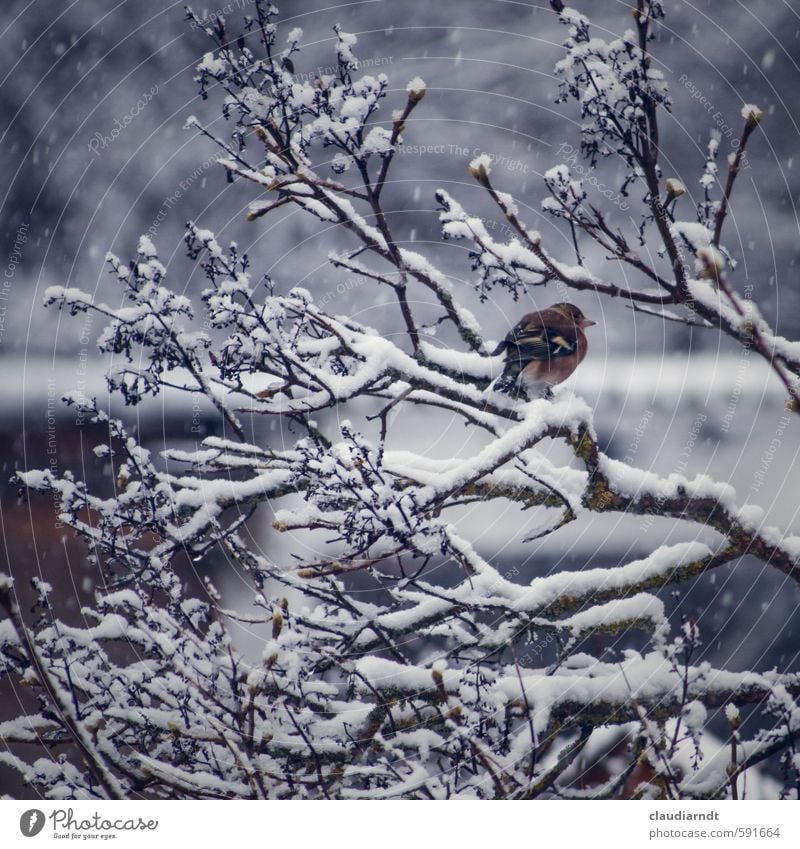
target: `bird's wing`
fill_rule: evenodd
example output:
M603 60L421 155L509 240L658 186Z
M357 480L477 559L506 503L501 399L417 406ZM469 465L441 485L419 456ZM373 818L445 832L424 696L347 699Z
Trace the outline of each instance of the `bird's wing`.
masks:
M559 357L573 354L577 349L577 340L569 331L540 326L518 326L507 336L507 347L510 356L524 361L539 360L548 360Z

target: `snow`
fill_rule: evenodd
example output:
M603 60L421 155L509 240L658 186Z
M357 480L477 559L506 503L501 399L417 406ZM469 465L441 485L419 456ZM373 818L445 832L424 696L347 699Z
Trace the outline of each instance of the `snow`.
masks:
M763 119L764 113L757 105L750 103L745 103L741 110L741 115L749 124L759 124Z
M682 713L682 717L684 724L689 732L696 733L703 729L708 719L708 713L704 705L699 701L695 700L687 703L684 707Z
M427 477L429 485L440 491L456 490L472 480L477 480L510 459L518 456L527 448L539 441L549 429L564 427L575 430L587 412L585 404L575 396L566 393L555 403L539 399L524 405L524 420L510 427L504 434L493 440L474 456L466 460L453 462L447 471Z
M534 579L526 590L522 591L514 605L516 610L533 611L546 609L560 598L591 598L593 593L624 590L629 587L660 580L674 573L677 569L710 556L712 552L708 546L699 542L686 542L657 548L648 557L632 561L626 565L612 568L595 568Z
M733 704L729 703L725 708L725 716L729 723L733 724L737 724L740 719L740 712L738 708Z
M672 198L680 197L686 193L686 187L681 181L675 178L668 178L665 182L665 187L667 191L667 195Z
M47 305L59 301L72 304L89 306L94 301L91 297L75 287L66 287L54 285L46 288L44 292L44 303Z
M605 604L599 604L559 621L559 625L570 630L577 636L590 632L625 627L630 627L630 623L650 621L655 631L666 632L668 628L663 601L644 592L628 598L617 599Z
M383 690L398 688L402 690L419 691L431 690L434 686L432 670L406 666L383 658L372 656L359 659L355 664L355 670L358 675L363 677L373 685Z
M676 239L682 238L686 240L695 252L702 248L709 248L711 243L712 235L708 228L699 222L685 221L676 221L670 225L671 232Z
M417 76L410 80L406 86L406 90L411 100L416 102L422 99L426 95L427 86L425 82L421 77Z
M197 67L199 71L204 72L215 77L224 74L227 68L227 63L222 58L216 58L212 52L206 52Z
M68 787L70 797L123 794L145 785L172 796L307 796L328 790L337 797L479 797L492 793L492 770L508 788L533 786L587 722L596 747L612 725L645 744L641 759L670 758L686 794L727 792L724 746L696 765L717 708L733 723L746 704L776 721L797 724L797 674L724 671L680 657L698 644L698 624L689 618L671 643L664 586L700 575L732 541L756 554L768 545L785 575L800 556L800 537L774 526L769 513L750 503L737 507L733 486L711 479L700 462L663 474L647 461L621 461L616 426L595 429L594 413L627 422L631 398L656 421L656 393L670 428L674 398L705 404L729 392L736 373L712 354L714 373L673 363L596 358L547 399L512 399L485 389L503 360L487 356L477 316L462 305L462 282L443 273L414 239L395 245L354 186L394 160L381 100L404 101L383 75L356 76L355 35L336 29L338 68L312 84L288 69L303 32L296 26L271 61L253 64L244 83L223 52L205 54L198 69L220 80L225 108L235 131L298 123L287 147L226 148L224 168L273 200L253 200L253 219L278 202L328 225L343 224L348 242L334 261L366 285L383 287L386 298L359 292L359 302L384 308L400 283L409 289L423 342L352 320L344 301L331 308L314 275L295 289L279 270L264 286L234 245L223 246L211 230L190 224L187 240L207 279L201 296L168 287L152 239L143 236L133 264L108 257L123 306L106 304L71 286L46 289L47 302L103 317L100 348L114 359L108 383L116 404L152 396L187 417L187 399L200 396L224 427L224 436L150 452L117 420L88 401L90 386L73 395L91 420L111 431L96 455L116 454L114 496L99 496L66 471L24 471L18 481L53 496L60 520L76 531L117 582L96 588L78 626L44 616L31 642L46 666L28 662L12 626L0 624L4 667L30 685L46 667L56 704L24 721L0 725L0 734L48 733L54 715L71 721L100 777L65 758L22 766L37 793ZM633 31L608 41L590 36L585 16L565 8L567 57L556 70L580 110L584 140L601 155L620 152L613 117L628 126L642 119L642 92L661 107L670 104L663 72L644 62ZM553 275L577 287L603 284L587 266L548 255L549 233L526 230L518 217L532 208L497 190L504 236L441 191L443 235L468 240L480 297L495 283L524 298ZM677 221L671 231L699 260L688 291L741 329L743 320L703 273L728 259L713 243L707 215L701 222ZM580 208L586 190L563 163L545 171L549 213ZM636 555L620 526L642 507L672 516L667 545L637 536ZM253 608L225 608L207 566L227 557ZM564 556L582 534L602 540L597 567L563 571ZM536 548L537 573L514 557L532 525L539 525L557 557ZM207 582L207 593L190 596L173 564L187 556ZM692 498L714 504L717 530L677 515ZM798 346L772 332L756 310L747 310L768 345L786 357ZM741 758L773 744L764 722L739 748ZM531 746L552 733L554 749L526 775ZM484 185L496 157L482 153L469 166ZM509 650L544 636L548 649L513 657ZM576 444L579 434L598 440L590 461ZM426 91L418 76L405 89L413 105ZM271 16L261 31L270 45L278 42ZM610 772L624 778L625 755L615 755ZM341 185L316 170L317 163L343 175ZM665 189L675 199L686 187L671 177ZM665 736L679 720L683 735L674 745ZM514 511L511 520L492 521L491 509ZM711 187L717 166L708 161L703 179ZM758 397L774 404L779 386ZM11 580L0 575L0 593L9 593ZM587 404L580 382L598 401ZM751 104L744 119L761 120Z
M620 495L631 497L649 495L662 502L684 496L696 498L709 498L732 507L736 492L729 484L715 481L707 475L699 474L691 480L675 472L663 478L649 470L635 468L624 463L604 456L600 462L600 468L609 480L612 490Z
M471 160L469 167L470 171L473 175L490 175L492 168L492 160L490 155L486 154L481 154Z
M361 152L363 156L380 155L385 155L389 153L393 150L393 146L391 142L391 133L383 127L376 127L369 131L361 147Z

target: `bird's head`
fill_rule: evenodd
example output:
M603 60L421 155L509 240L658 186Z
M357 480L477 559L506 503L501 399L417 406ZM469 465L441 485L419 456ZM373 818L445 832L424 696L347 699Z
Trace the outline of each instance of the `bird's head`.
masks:
M560 303L554 305L550 308L561 315L566 319L572 322L576 327L584 328L596 325L596 322L585 317L581 310L575 305L568 303Z

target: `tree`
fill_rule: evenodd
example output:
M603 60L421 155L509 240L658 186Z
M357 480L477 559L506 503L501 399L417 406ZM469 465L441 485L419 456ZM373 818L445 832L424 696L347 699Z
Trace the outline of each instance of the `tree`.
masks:
M39 794L61 797L433 797L740 797L745 772L772 758L784 769L787 796L797 792L800 677L795 673L731 672L694 661L701 634L688 618L673 636L659 589L685 582L748 554L798 581L798 539L763 526L758 508L737 506L731 488L704 477L658 476L605 455L598 446L589 406L568 390L530 401L491 390L499 359L490 357L479 325L442 272L394 239L382 203L408 118L425 98L425 83L416 77L388 123L378 111L389 90L385 75L358 75L352 35L336 29L336 73L303 82L294 72L302 31L294 29L282 40L272 5L258 1L241 34L231 35L223 19L188 18L215 42L197 69L202 94L219 97L234 130L226 140L191 122L224 150L227 173L267 194L249 207L252 222L288 204L345 231L352 247L330 258L331 264L391 293L405 334L393 340L350 318L327 313L309 291L254 278L248 256L190 222L185 243L208 280L199 306L169 287L154 244L143 236L131 264L107 258L127 303L117 310L76 289L51 288L46 299L75 313L91 311L108 321L98 345L114 359L108 387L132 405L167 388L206 397L218 413L222 435L157 459L94 400L72 392L66 402L108 431L95 453L113 463L117 486L110 497L94 493L71 473L25 472L19 484L58 498L61 520L82 537L105 579L79 628L61 622L47 584L38 583L43 615L34 627L25 623L10 578L0 580L2 672L31 686L39 707L0 727L5 742L29 746L31 757L0 753ZM763 116L755 106L745 105L743 131L718 200L717 141L710 143L697 221L675 220L682 184L661 178L658 115L671 101L649 52L662 4L638 0L633 30L610 42L591 36L587 17L553 2L568 35L559 67L563 98L580 103L585 175L600 156L619 156L628 169L622 191L642 196L641 224L633 238L660 244L669 272L645 262L630 246L631 238L588 202L582 183L564 163L547 172L545 209L570 228L576 248L575 265L556 257L523 222L512 197L493 184L489 157L477 157L469 169L504 215L513 235L502 242L447 193L438 192L444 237L469 240L478 290L505 287L511 297L545 283L625 299L637 310L720 330L767 358L795 404L800 361L727 279L734 264L720 237L746 144ZM555 534L585 513L665 516L688 530L705 525L719 534L715 548L693 540L660 547L641 560L518 582L485 560L448 518L454 508L501 500L542 511L549 524L539 534ZM445 411L482 435L483 447L469 460L436 461L409 451L392 415L401 404ZM208 577L204 599L187 593L175 569L184 553L201 566L220 551L252 580L256 612L229 610ZM247 524L261 506L281 502L273 527L320 540L316 555L276 564L248 540ZM622 287L596 276L582 261L579 239L588 237L640 274L646 288ZM256 443L252 421L271 416L303 431L290 447ZM590 638L637 629L648 635L644 651L590 653ZM237 621L272 629L259 660L245 657L230 632ZM614 751L602 779L585 788L576 778L579 759ZM568 447L573 460L558 466L541 448L547 439ZM715 742L707 727L724 710L728 740ZM554 662L537 666L543 642L557 648ZM379 589L368 596L353 590L363 574ZM421 315L415 292L421 289L432 306ZM352 420L331 421L326 410L347 411Z

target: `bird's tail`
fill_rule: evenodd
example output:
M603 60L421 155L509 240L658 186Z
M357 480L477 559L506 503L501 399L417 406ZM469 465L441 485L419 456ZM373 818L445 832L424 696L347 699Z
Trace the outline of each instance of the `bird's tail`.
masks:
M517 400L525 402L541 398L552 398L552 388L544 382L525 380L521 374L526 363L518 359L508 359L505 364L503 372L490 386L490 390L506 394Z
M522 363L518 360L514 359L508 359L505 364L503 372L494 382L491 386L492 390L516 397L521 394L522 389L519 378L522 367Z

